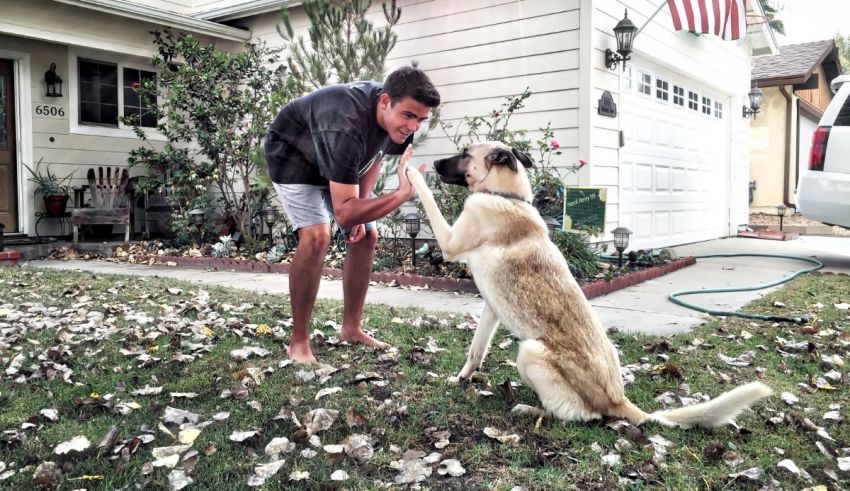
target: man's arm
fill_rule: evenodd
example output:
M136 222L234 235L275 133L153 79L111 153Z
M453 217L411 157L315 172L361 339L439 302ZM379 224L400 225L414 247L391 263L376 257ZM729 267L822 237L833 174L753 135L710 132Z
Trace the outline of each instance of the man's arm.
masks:
M379 219L387 215L413 197L414 192L409 180L406 175L407 164L412 154L412 146L410 146L400 160L398 171L398 188L393 192L374 198L369 198L379 171L379 166L375 165L364 175L360 185L351 185L330 181L330 191L336 222L342 227L347 228Z
M364 174L360 180L359 187L359 198L370 198L375 185L381 170L383 159L380 159L372 165L370 169Z

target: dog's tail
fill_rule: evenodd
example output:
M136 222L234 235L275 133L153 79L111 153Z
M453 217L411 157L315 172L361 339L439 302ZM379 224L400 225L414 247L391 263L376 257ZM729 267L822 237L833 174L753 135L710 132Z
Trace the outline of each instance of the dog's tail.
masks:
M767 386L759 382L754 382L736 388L721 395L709 401L676 409L657 411L650 414L644 412L628 400L624 401L613 416L624 417L633 424L640 424L646 421L654 421L666 426L688 428L695 426L709 427L709 428L721 426L731 421L740 413L761 399L772 394L772 390Z

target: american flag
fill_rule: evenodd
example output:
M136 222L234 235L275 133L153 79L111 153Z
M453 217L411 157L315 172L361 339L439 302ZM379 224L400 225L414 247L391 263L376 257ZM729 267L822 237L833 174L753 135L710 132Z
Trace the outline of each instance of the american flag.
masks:
M671 13L675 30L685 29L691 32L714 34L725 40L737 40L742 36L746 35L746 0L667 0Z

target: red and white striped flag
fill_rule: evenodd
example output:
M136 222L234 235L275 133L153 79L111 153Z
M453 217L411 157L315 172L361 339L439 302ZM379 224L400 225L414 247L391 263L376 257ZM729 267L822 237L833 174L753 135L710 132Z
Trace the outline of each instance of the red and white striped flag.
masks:
M685 29L691 32L695 32L716 35L725 40L737 40L742 36L746 35L746 0L667 0L671 13L675 30Z

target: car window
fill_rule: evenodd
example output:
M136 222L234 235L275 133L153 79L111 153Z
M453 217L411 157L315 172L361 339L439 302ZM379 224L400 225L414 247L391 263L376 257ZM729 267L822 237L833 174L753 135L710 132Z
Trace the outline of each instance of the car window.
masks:
M834 126L850 126L850 97L845 99L845 100L834 122Z

